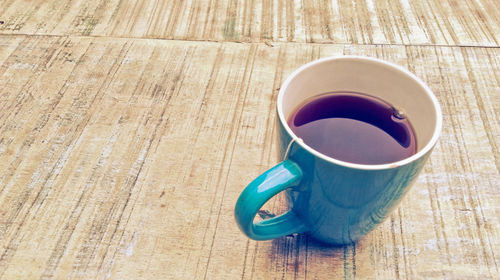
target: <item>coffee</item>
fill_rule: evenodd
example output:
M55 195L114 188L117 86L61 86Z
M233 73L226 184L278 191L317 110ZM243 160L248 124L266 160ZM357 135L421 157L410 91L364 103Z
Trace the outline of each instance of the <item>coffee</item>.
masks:
M398 161L408 157L416 153L417 145L414 131L410 123L404 114L383 100L366 94L353 92L331 92L316 96L306 101L298 107L288 120L289 125L294 133L310 147L323 154L336 159L348 162L362 164L383 164Z

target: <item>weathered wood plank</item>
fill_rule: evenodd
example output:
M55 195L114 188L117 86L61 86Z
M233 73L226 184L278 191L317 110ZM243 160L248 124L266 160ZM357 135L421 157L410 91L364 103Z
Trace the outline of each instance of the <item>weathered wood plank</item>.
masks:
M193 0L187 1L179 0L171 1L149 0L130 1L78 0L3 0L0 6L0 20L5 21L0 26L0 34L27 34L78 35L153 38L193 40L259 42L269 41L374 44L392 44L419 45L423 44L485 46L498 46L500 39L500 8L497 0L446 0L442 1L374 0L295 1L275 0L245 1Z
M370 279L459 278L494 279L499 275L500 255L500 196L497 189L499 184L500 103L499 48L272 43L222 43L80 37L2 35L0 52L0 278L84 278L275 279L365 278ZM425 80L435 92L443 106L444 128L442 138L424 172L400 206L389 219L356 245L339 248L325 247L304 235L263 242L250 241L238 231L233 218L234 203L245 184L278 161L274 144L275 98L281 82L298 66L316 58L341 54L359 54L378 57L403 65ZM278 197L265 206L271 212L285 211L283 201Z

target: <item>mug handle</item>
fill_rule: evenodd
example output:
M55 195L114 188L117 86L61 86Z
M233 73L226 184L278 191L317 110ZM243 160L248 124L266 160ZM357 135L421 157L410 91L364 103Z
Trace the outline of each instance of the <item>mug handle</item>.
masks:
M267 240L295 233L301 233L306 231L306 227L293 211L291 210L279 216L257 222L253 221L261 207L271 198L285 189L294 187L299 183L303 176L302 171L298 165L290 160L285 160L262 174L250 183L243 191L240 195L235 207L235 217L239 227L249 238L256 240Z

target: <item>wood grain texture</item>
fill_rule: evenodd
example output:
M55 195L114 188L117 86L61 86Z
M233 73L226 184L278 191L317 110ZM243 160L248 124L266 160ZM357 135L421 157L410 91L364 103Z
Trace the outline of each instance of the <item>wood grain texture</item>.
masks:
M0 34L80 35L152 38L191 40L257 42L271 41L292 42L344 43L369 44L399 44L412 45L419 44L477 46L498 46L500 39L500 6L497 0L421 0L417 1L401 0L304 0L300 1L268 0L243 1L229 0L175 0L171 1L153 0L126 1L120 0L101 0L1 0L0 5L0 20L5 21L0 27Z
M223 43L86 37L2 35L0 40L0 279L68 278L73 279L305 279L497 279L500 274L500 146L500 48L276 43ZM443 108L444 126L442 137L424 171L402 203L385 222L355 245L336 248L326 247L305 235L291 236L265 242L250 241L237 229L233 216L234 204L245 184L278 161L275 143L275 98L281 83L297 66L317 58L341 54L359 54L382 58L402 65L423 79L435 92ZM284 211L282 198L276 198L264 207L271 212ZM1 7L9 12L17 1L8 1ZM118 14L126 7L118 6Z

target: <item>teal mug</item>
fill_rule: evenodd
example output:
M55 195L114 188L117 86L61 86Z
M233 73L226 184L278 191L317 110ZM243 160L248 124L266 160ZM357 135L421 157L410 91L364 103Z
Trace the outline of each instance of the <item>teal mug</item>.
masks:
M441 131L442 121L442 113L436 98L430 89L417 77L402 67L374 58L355 56L327 57L302 66L290 75L280 89L277 100L277 119L280 156L283 161L259 176L244 189L235 205L235 217L238 225L244 234L255 240L267 240L296 233L306 233L323 242L338 245L354 243L365 235L386 218L405 195L423 167L437 141ZM417 140L417 150L415 154L396 162L370 165L347 162L327 156L313 149L296 136L286 122L296 108L306 100L320 94L334 91L348 91L366 93L386 101L403 110L412 124ZM289 210L284 214L257 222L253 220L261 208L270 198L285 190Z

